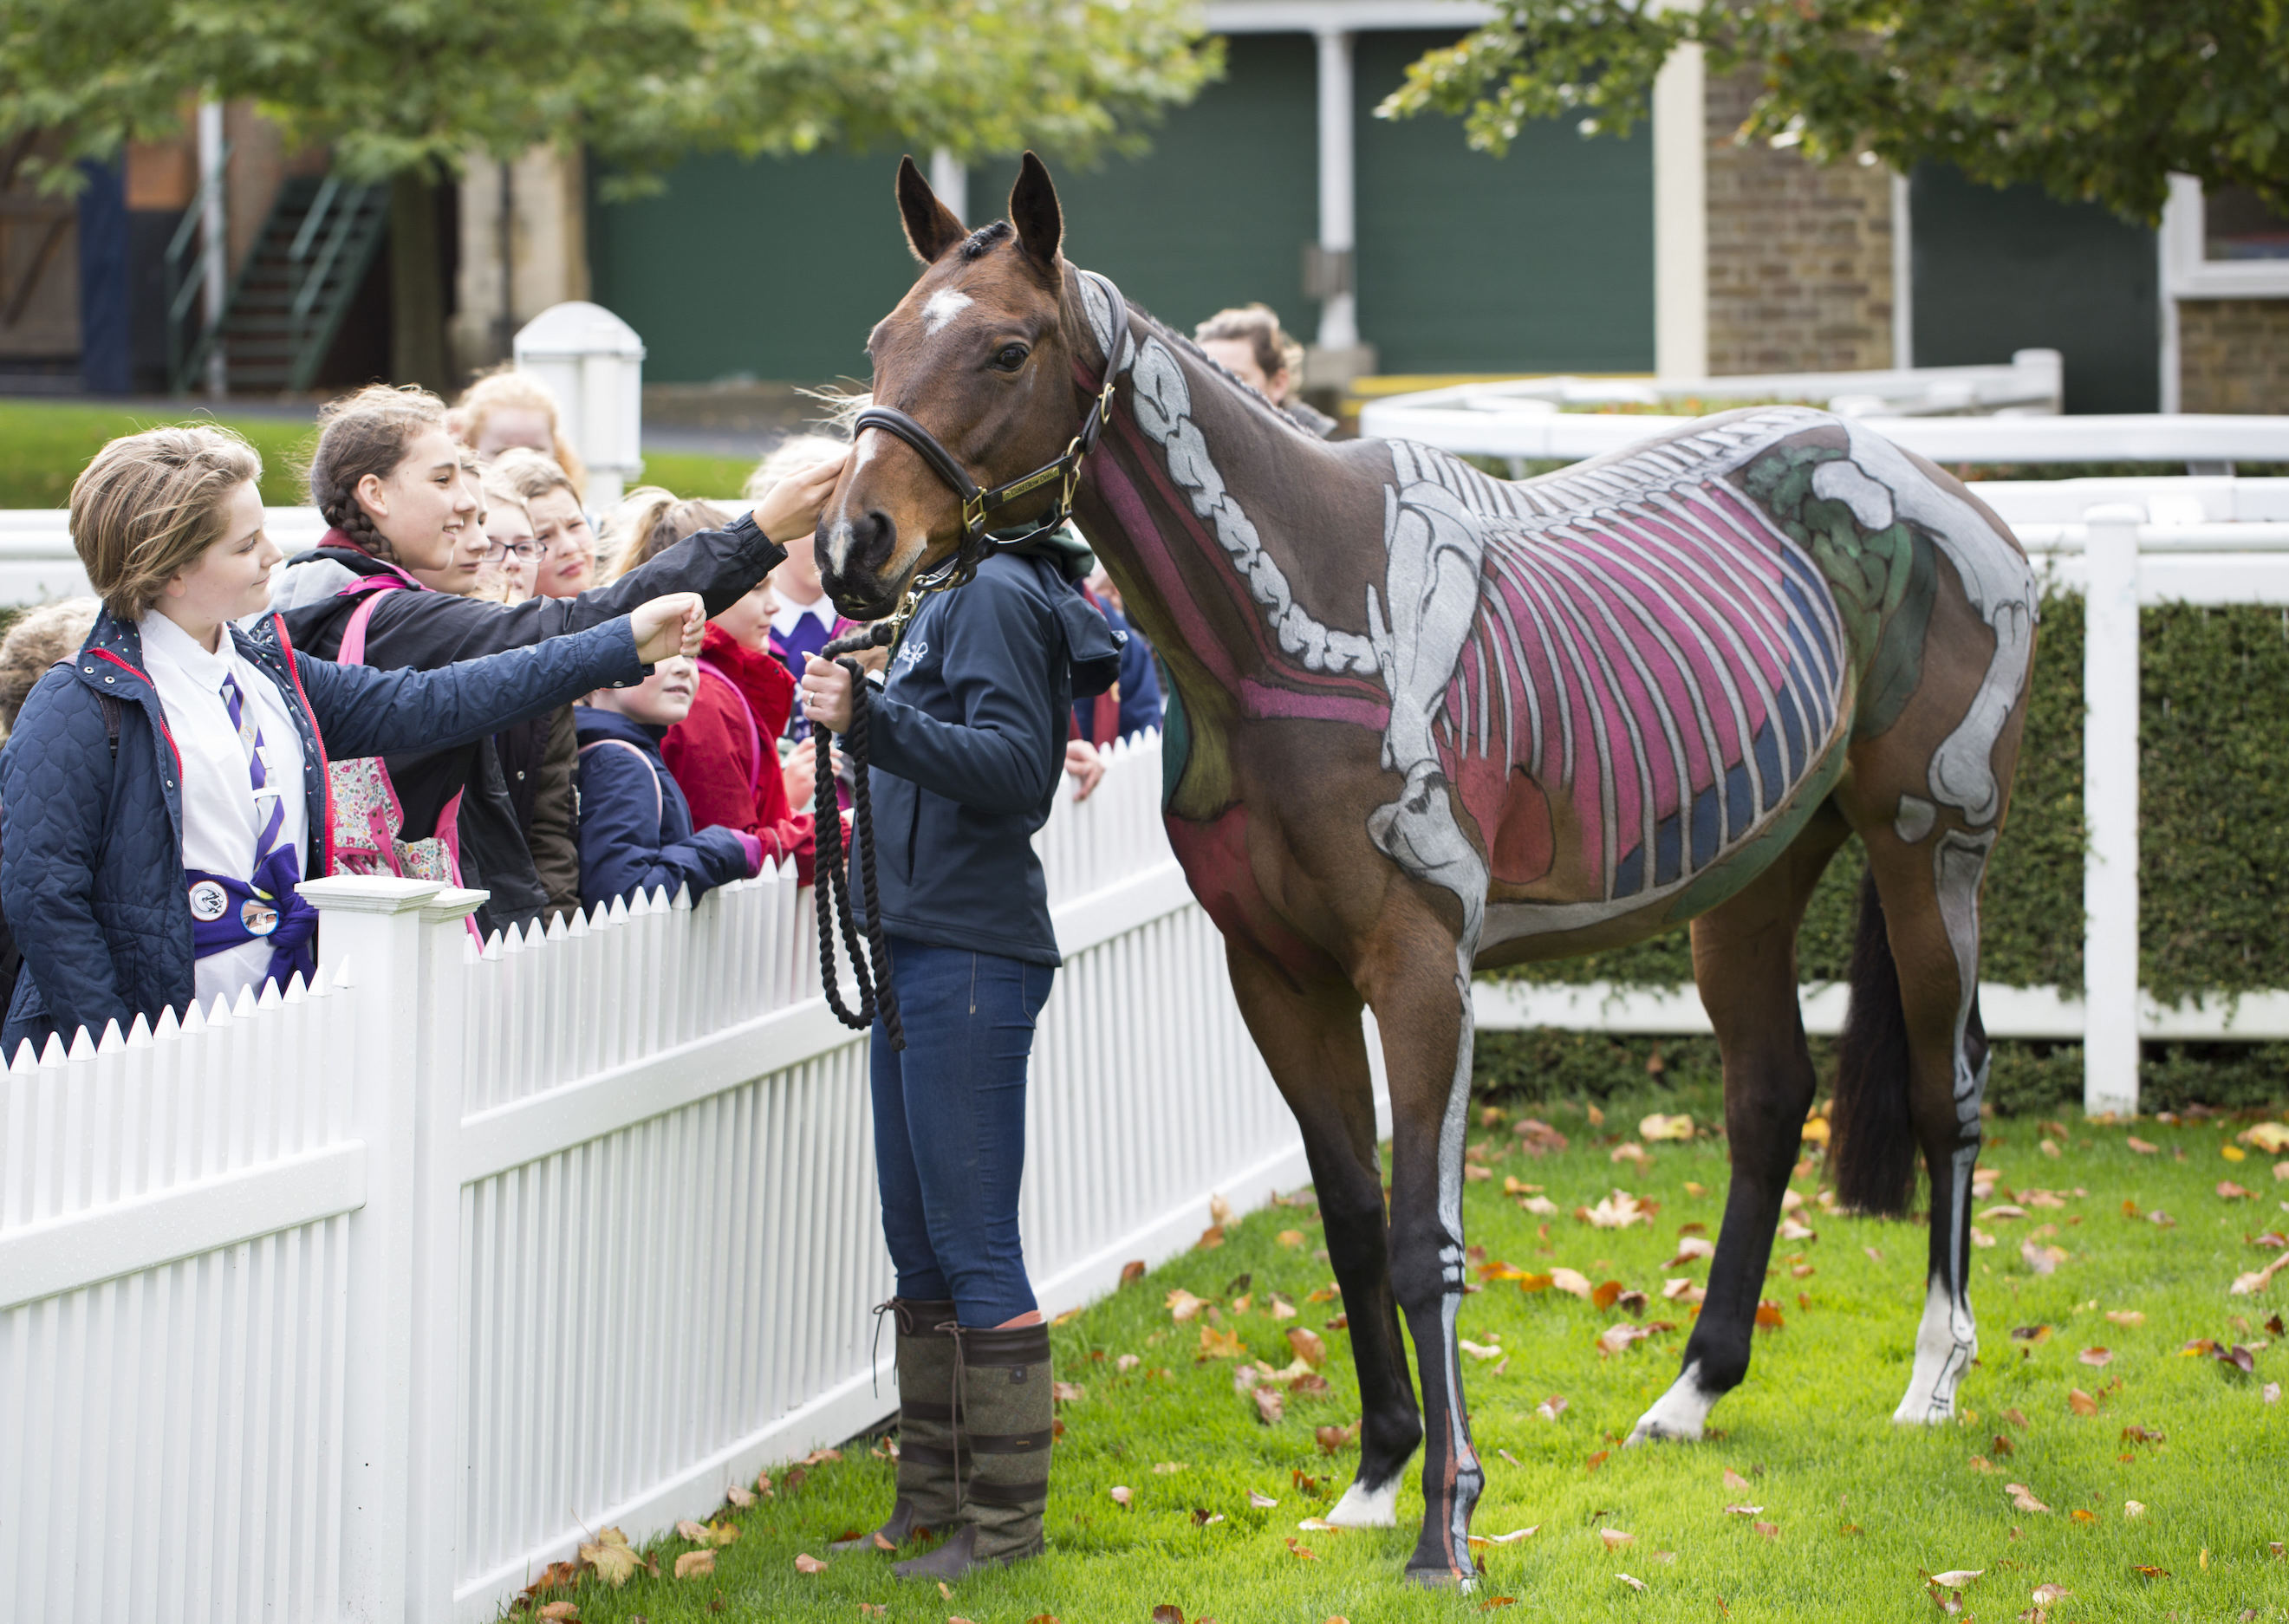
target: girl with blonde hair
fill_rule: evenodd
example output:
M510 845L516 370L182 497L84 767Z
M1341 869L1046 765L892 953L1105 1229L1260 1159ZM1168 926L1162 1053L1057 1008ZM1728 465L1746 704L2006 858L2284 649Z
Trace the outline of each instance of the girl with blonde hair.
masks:
M570 476L547 455L524 447L505 450L490 466L495 478L522 495L533 523L538 549L532 583L536 596L568 599L597 584L598 543Z
M438 671L379 671L335 665L298 648L281 615L263 612L282 551L265 535L258 455L239 436L212 426L159 428L110 442L81 474L71 492L70 534L104 608L76 658L52 666L32 690L0 761L0 902L26 958L0 1047L116 1031L315 967L316 914L295 887L333 868L336 828L330 796L328 759L470 746L493 730L598 686L639 681L645 665L698 642L703 608L691 594L660 595L575 635Z
M474 451L481 462L491 463L508 449L525 447L551 458L563 471L577 498L585 501L586 471L583 463L562 431L560 406L552 392L534 376L516 370L513 362L505 362L491 371L479 375L457 400L450 418L457 438Z

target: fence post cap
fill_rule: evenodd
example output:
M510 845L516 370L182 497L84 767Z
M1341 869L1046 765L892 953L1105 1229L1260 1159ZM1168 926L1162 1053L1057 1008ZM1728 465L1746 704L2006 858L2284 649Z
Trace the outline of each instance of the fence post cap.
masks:
M539 313L514 336L513 353L520 364L529 359L607 355L642 360L646 352L641 338L628 323L607 308L589 301L576 300L559 303Z
M446 887L420 905L420 913L425 923L433 925L458 921L465 919L489 900L490 891L485 889Z
M300 881L297 891L320 909L393 916L421 908L449 888L437 882L403 879L393 876L338 875Z

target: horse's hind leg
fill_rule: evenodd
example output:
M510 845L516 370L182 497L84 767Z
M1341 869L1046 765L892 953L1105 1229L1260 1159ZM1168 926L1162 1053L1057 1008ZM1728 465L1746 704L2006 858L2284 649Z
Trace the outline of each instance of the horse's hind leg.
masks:
M1361 1454L1358 1475L1328 1519L1348 1526L1395 1526L1400 1476L1423 1440L1422 1426L1400 1339L1390 1270L1386 1217L1377 1151L1371 1074L1363 1037L1360 998L1345 980L1298 989L1281 973L1242 948L1227 945L1231 979L1245 1020L1302 1132L1334 1272L1342 1294L1361 1401Z
M1695 977L1722 1050L1726 1123L1732 1165L1726 1209L1703 1301L1675 1383L1641 1416L1628 1441L1698 1439L1715 1401L1743 1381L1750 1363L1755 1321L1775 1233L1816 1084L1798 1002L1796 937L1806 902L1848 827L1832 804L1824 805L1779 860L1739 893L1693 923Z
M1854 1010L1840 1047L1835 1144L1838 1198L1857 1211L1903 1213L1913 1190L1913 1154L1920 1148L1931 1184L1926 1295L1910 1380L1893 1419L1902 1423L1944 1421L1953 1414L1956 1391L1977 1351L1975 1322L1967 1297L1971 1176L1982 1143L1981 1111L1989 1056L1977 1005L1979 892L1996 830L1950 828L1910 845L1887 828L1865 830L1873 888L1863 893L1861 930L1853 967Z

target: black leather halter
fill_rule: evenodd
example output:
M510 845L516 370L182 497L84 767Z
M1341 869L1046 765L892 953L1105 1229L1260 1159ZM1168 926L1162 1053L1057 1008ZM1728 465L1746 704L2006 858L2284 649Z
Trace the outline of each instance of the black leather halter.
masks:
M910 445L961 500L962 535L954 553L945 561L915 578L890 622L896 634L927 594L969 583L984 560L994 552L1025 545L1061 527L1069 521L1082 464L1098 441L1109 416L1118 379L1121 351L1129 336L1129 314L1124 298L1110 279L1094 272L1075 272L1095 282L1107 297L1113 318L1102 384L1075 436L1060 458L1028 474L991 489L979 487L962 465L929 431L908 414L890 407L872 404L853 420L853 440L868 428L881 429ZM1047 518L1023 536L999 539L991 534L997 513L1055 482L1061 483L1057 503Z

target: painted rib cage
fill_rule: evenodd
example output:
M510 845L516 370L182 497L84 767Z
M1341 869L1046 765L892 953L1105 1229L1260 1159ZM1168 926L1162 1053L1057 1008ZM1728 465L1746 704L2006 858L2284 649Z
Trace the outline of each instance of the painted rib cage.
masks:
M1441 452L1396 447L1399 477L1440 483L1484 514L1485 552L1478 621L1448 688L1438 732L1443 765L1485 830L1503 822L1505 799L1540 793L1559 801L1581 833L1583 866L1603 901L1645 900L1685 884L1749 841L1813 772L1840 725L1850 665L1842 618L1814 559L1724 476L1805 421L1794 413L1771 413L1728 423L1548 482L1516 486L1490 479ZM1495 883L1529 884L1548 869L1531 840L1497 856Z

